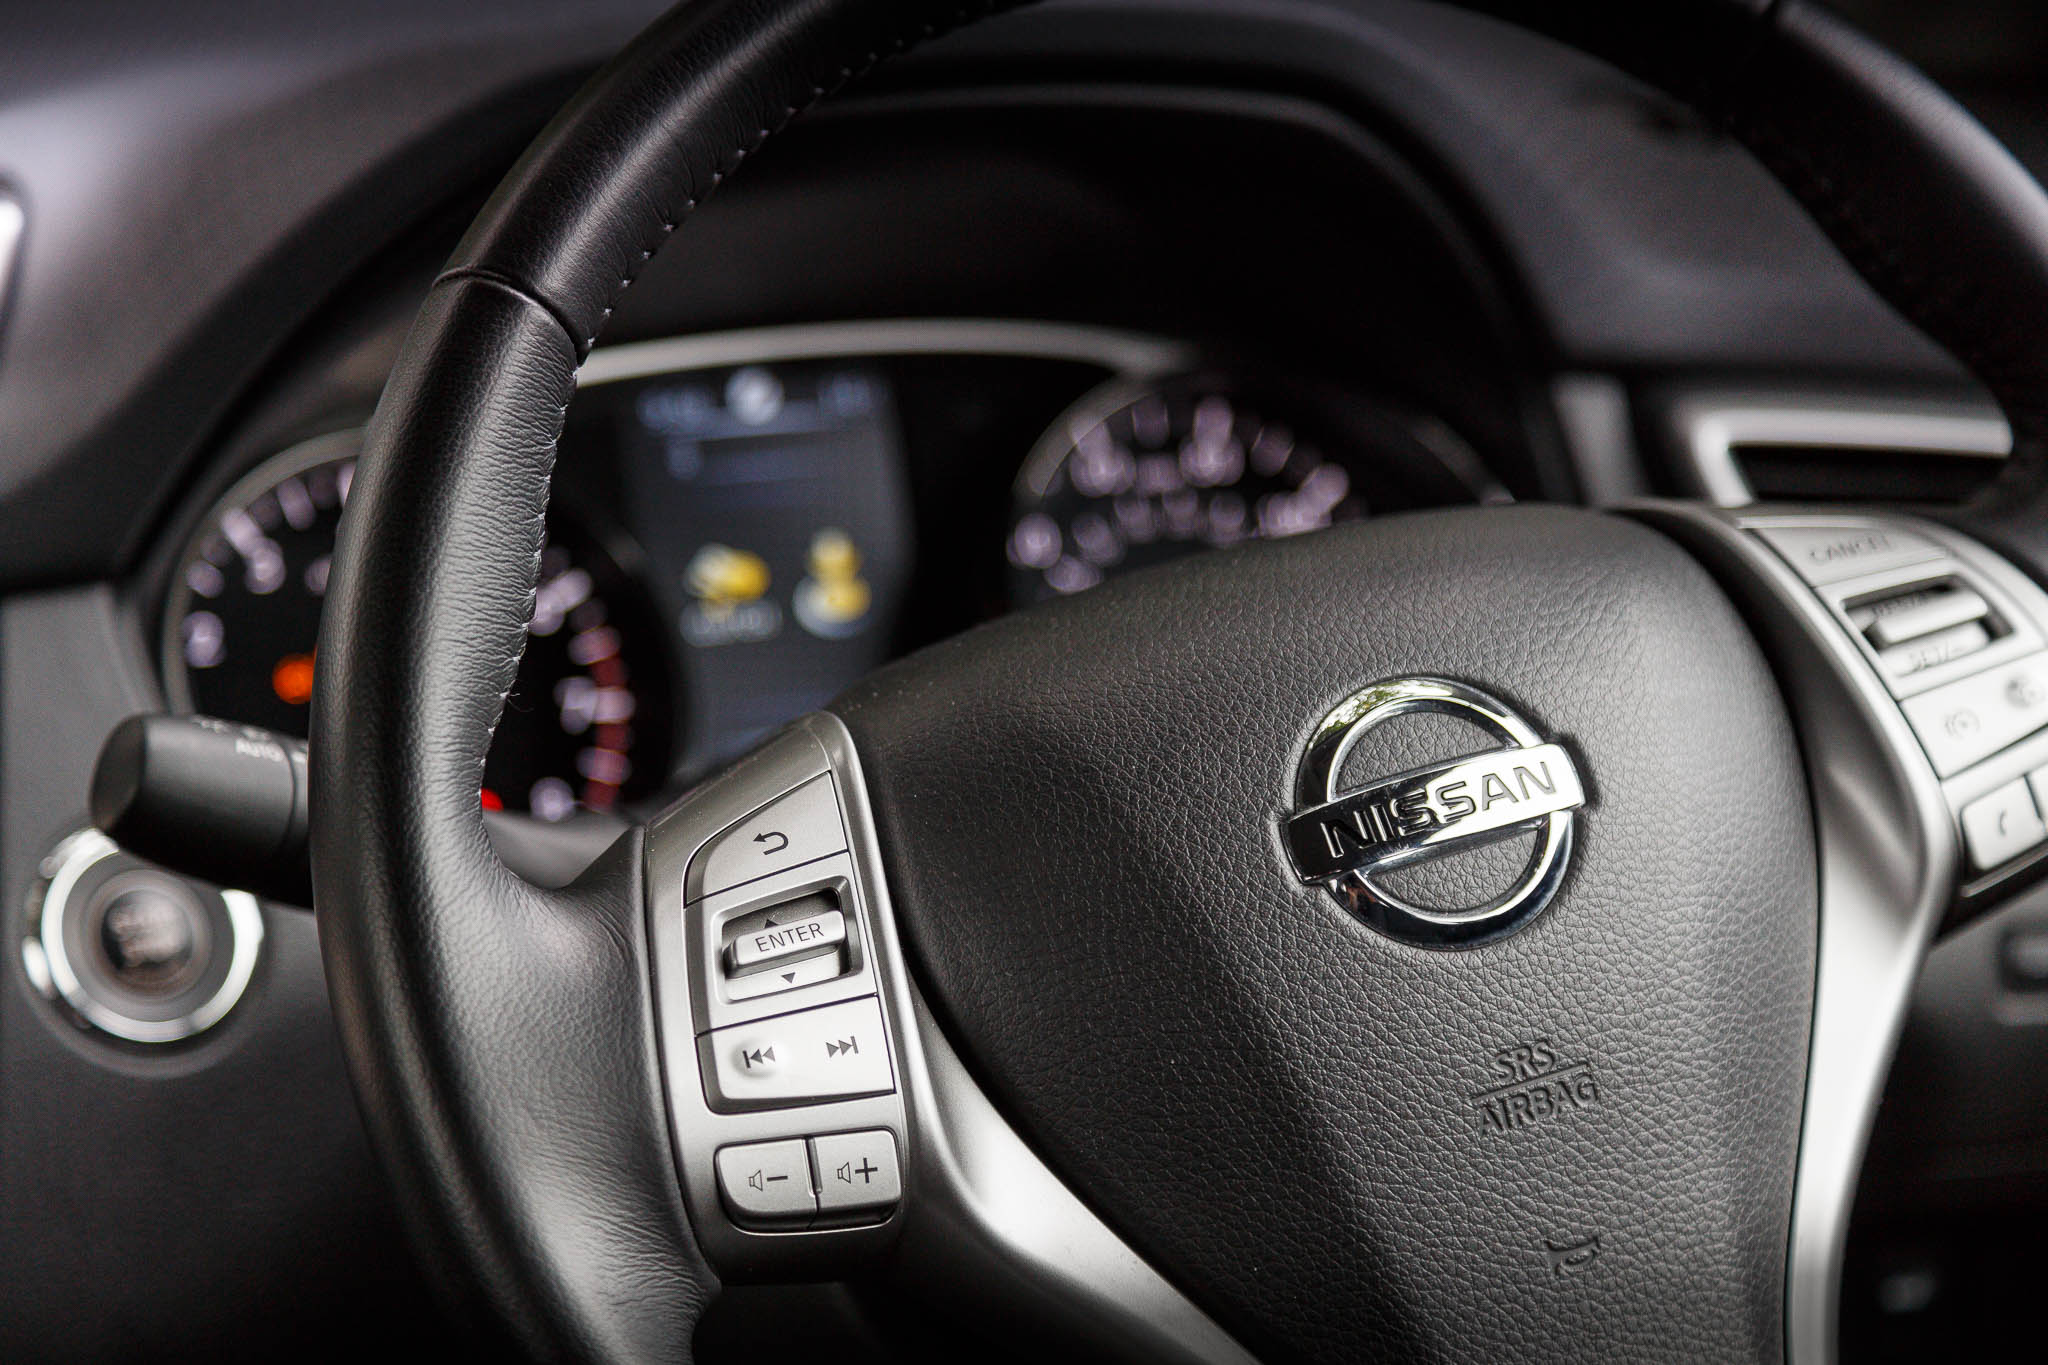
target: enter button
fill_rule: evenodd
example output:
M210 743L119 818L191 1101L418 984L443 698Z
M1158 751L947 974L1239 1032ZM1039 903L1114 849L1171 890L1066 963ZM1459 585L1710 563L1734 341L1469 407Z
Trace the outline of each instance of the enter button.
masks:
M726 965L728 974L737 976L764 969L776 963L809 957L838 947L846 941L845 919L827 894L821 893L751 918L726 946Z

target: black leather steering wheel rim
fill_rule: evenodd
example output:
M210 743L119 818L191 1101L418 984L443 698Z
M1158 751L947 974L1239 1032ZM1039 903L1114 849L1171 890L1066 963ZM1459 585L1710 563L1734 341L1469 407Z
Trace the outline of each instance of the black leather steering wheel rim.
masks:
M536 1356L647 1360L677 1354L717 1282L690 1236L660 1115L645 928L630 840L577 889L543 893L504 871L485 841L475 789L525 636L556 438L579 364L637 271L716 185L791 117L887 55L1002 5L865 4L850 0L711 0L684 5L653 26L563 111L494 196L430 293L371 428L328 602L314 715L313 856L324 952L350 1064L379 1148L425 1241L456 1282ZM2047 538L2038 506L2048 413L2048 353L2029 333L2048 291L2048 198L1987 132L1930 83L1822 13L1796 3L1690 0L1652 7L1615 0L1501 2L1474 6L1583 46L1697 104L1752 146L1880 292L1981 376L2012 418L2021 454L1975 524L2036 564Z

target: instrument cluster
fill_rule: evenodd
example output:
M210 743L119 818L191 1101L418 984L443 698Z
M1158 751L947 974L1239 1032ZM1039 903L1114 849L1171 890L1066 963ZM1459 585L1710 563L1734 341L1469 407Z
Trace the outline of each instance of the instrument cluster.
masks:
M1345 389L1225 363L1189 344L1103 329L1036 323L911 321L797 327L639 343L593 353L567 418L526 651L483 777L482 804L555 822L583 811L632 812L744 750L900 653L994 615L1086 591L1110 577L1188 555L1402 509L1508 499L1507 491L1447 422ZM348 428L303 441L258 463L193 520L161 601L161 669L171 707L305 735L322 601L362 438Z

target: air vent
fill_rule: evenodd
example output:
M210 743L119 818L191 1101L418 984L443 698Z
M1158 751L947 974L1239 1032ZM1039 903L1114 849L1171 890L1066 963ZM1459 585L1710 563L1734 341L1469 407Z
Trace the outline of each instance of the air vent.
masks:
M1965 501L1995 478L2011 448L2010 428L1994 407L1976 405L1820 398L1783 399L1717 395L1684 397L1668 410L1683 452L1689 456L1698 491L1722 506L1743 506L1757 501L1858 502L1936 505Z
M1810 447L1756 444L1736 446L1731 452L1736 470L1756 501L1875 502L1935 505L1962 503L1986 487L1999 471L1999 461L1979 454L1837 447Z

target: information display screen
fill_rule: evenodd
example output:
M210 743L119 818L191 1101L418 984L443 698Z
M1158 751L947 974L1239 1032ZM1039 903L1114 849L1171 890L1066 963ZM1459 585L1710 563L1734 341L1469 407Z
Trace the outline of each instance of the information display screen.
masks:
M770 731L823 703L887 659L912 564L912 519L895 400L887 377L877 366L857 361L822 361L703 370L595 386L579 394L564 441L565 464L591 441L612 445L617 519L645 556L644 576L680 642L685 700L683 767L695 771L742 753Z

